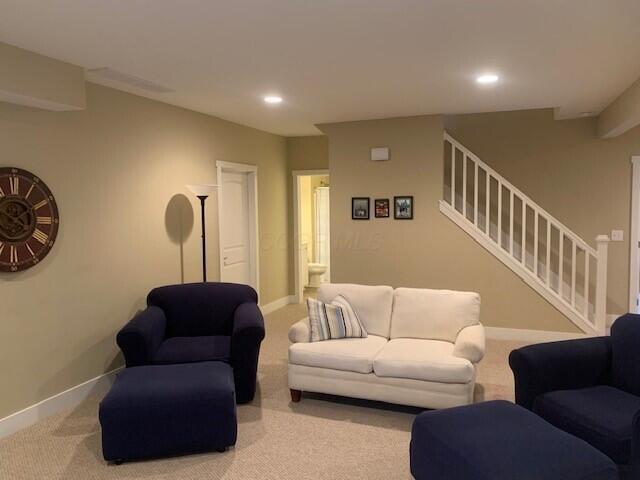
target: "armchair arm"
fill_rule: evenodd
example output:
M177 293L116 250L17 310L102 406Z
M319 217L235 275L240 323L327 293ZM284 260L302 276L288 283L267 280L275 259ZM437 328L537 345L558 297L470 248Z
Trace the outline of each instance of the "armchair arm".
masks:
M454 345L453 356L464 358L475 364L479 363L485 355L485 331L483 325L479 324L463 328L459 333Z
M238 306L235 312L231 342L230 362L233 368L236 391L236 402L245 403L250 401L254 398L256 386L256 380L260 345L265 336L265 329L263 316L256 303L246 302Z
M117 343L122 351L125 358L126 367L130 367L150 364L155 353L164 339L166 326L166 318L164 312L158 307L152 306L140 312L121 329L117 335Z
M611 360L611 345L609 336L554 342L527 346L513 351L509 356L509 364L514 374L516 403L531 410L534 401L539 395L556 390L576 389L609 383L609 376Z
M640 411L634 415L632 423L631 458L630 456L629 464L628 479L635 479L640 478Z
M299 321L290 327L288 334L291 343L308 343L310 340L310 329L307 318Z

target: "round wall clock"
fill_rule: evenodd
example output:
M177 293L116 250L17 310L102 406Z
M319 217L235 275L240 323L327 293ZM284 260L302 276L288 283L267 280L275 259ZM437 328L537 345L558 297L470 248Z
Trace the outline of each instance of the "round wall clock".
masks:
M27 269L39 263L49 252L55 241L59 224L59 215L55 200L51 192L44 182L30 172L21 169L10 167L0 167L0 271L15 272Z

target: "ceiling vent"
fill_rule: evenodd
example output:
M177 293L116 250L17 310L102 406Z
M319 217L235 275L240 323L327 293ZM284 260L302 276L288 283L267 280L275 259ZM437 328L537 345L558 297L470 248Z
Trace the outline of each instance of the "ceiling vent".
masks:
M117 70L107 67L103 67L101 68L89 69L88 72L93 78L107 80L130 86L135 88L157 93L168 93L176 91L169 88L133 75L121 72Z

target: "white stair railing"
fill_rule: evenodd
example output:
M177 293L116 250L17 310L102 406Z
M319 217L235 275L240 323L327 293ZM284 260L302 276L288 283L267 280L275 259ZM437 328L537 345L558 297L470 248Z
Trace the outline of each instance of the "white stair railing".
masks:
M606 331L607 264L609 237L603 234L596 238L597 250L592 247L452 137L445 132L445 162L444 199L440 201L440 210L499 259L582 330L590 334L603 335Z

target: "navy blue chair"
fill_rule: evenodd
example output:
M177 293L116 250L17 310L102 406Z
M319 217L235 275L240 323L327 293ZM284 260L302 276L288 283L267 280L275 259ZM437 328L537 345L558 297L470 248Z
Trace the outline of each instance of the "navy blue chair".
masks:
M532 411L557 427L586 441L616 462L629 478L640 479L640 315L628 314L617 319L611 328L611 336L548 343L528 346L511 352L509 362L514 375L516 400L518 404Z
M147 365L175 364L211 361L221 361L229 363L233 369L237 403L245 403L253 400L255 394L257 369L260 346L265 334L264 320L257 304L258 298L254 289L246 285L226 283L195 283L160 287L151 291L147 298L147 308L135 316L117 335L117 342L123 353L127 367Z

